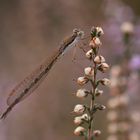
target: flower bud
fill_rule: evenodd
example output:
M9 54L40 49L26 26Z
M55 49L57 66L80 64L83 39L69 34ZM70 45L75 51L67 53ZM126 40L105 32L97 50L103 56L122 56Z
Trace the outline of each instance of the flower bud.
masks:
M84 114L81 116L82 120L89 121L90 117L89 118L88 114Z
M88 76L92 77L94 74L94 70L90 67L86 67L84 70L86 76Z
M134 31L134 25L133 27L132 23L128 22L124 22L121 26L121 31L126 34L132 34Z
M137 132L131 132L129 135L129 139L132 140L139 140L139 133Z
M116 123L110 123L108 126L108 132L113 134L117 132L118 130L118 124Z
M103 94L103 90L100 90L96 88L95 92L95 96L101 96Z
M109 79L105 78L104 78L100 81L102 85L109 86L111 84Z
M85 89L79 89L78 91L77 89L76 96L79 98L83 98L87 96L89 92L90 91L88 91Z
M110 135L107 139L108 140L119 140L116 135L112 134L114 135Z
M105 58L103 56L99 55L100 56L96 56L94 59L94 61L97 65L98 64L105 62Z
M99 107L99 110L105 110L106 108L106 106L102 105Z
M130 100L128 96L124 95L126 96L123 95L123 96L113 98L108 101L108 107L114 109L120 107L122 107L127 106Z
M124 133L129 131L130 129L130 124L127 122L122 122L118 123L119 132Z
M93 50L92 49L90 50L86 53L86 57L89 59L93 59L92 58L94 54Z
M75 117L74 120L74 124L79 125L83 122L82 117L80 115L79 117Z
M77 83L82 86L83 85L87 83L88 81L89 80L85 77L80 77L77 79Z
M107 119L110 121L117 121L119 117L118 113L115 111L109 111L107 114Z
M103 29L100 27L96 27L96 35L99 37L104 34Z
M91 48L95 48L101 46L102 44L99 38L98 37L94 37L90 42L89 45Z
M132 122L136 123L140 123L140 112L134 111L131 113L130 119L131 117Z
M109 65L106 63L101 63L98 68L100 71L105 72L109 69Z
M101 131L99 130L94 130L93 133L94 136L97 137L101 135Z
M83 134L86 130L84 127L80 126L79 126L74 130L74 134L77 136L82 136Z
M100 27L94 27L94 25L91 29L91 36L94 37L96 36L99 37L104 34L103 29Z
M84 105L78 104L77 104L74 109L74 113L79 114L80 114L84 113L85 109L86 109Z
M106 106L99 104L95 104L94 106L94 110L97 110L95 111L100 110L105 110L106 108Z
M120 102L119 98L115 97L116 98L112 98L108 100L108 107L112 109L114 109L118 107L119 106L119 102Z

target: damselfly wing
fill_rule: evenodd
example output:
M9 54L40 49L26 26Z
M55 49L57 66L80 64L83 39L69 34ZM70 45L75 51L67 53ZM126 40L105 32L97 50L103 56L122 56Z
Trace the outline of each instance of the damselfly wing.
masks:
M67 50L71 48L76 45L77 42L82 38L83 34L83 32L79 30L75 29L77 30L74 30L72 35L62 42L58 50L56 50L52 56L41 65L32 73L28 76L20 83L15 87L9 95L7 101L8 107L5 112L1 115L1 119L5 118L8 114L13 108L15 105L30 95L40 84L45 78L52 67L57 61L66 51Z

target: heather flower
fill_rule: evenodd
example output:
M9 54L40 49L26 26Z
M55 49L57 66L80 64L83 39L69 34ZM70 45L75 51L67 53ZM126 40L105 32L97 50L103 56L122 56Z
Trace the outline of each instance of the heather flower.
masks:
M94 136L97 137L101 135L101 131L99 130L94 130L93 133Z
M115 123L110 123L108 126L108 132L112 134L115 134L118 130L118 124L114 122Z
M134 27L132 23L128 22L124 22L121 26L121 31L126 34L132 34L134 31Z
M103 90L100 90L96 88L95 92L95 96L99 96L103 94Z
M133 132L132 131L129 135L129 139L132 140L139 140L140 138L138 134L139 133Z
M89 80L85 77L80 77L77 79L77 83L82 86L83 85L87 83L88 81Z
M102 28L100 27L96 27L97 33L96 33L98 37L99 35L99 37L104 34L104 32Z
M109 69L109 65L106 63L101 63L98 67L99 70L103 72L105 72Z
M77 116L79 117L75 117L74 120L74 124L79 125L83 123L83 121L81 116Z
M103 56L99 55L94 58L94 62L98 64L105 62L105 58Z
M107 114L107 119L110 121L117 121L119 117L117 112L115 111L109 111Z
M80 126L76 128L74 132L75 135L80 136L85 136L85 139L90 139L98 136L102 133L101 132L100 130L95 130L93 127L94 116L97 111L104 110L106 109L106 106L96 103L95 98L96 100L96 97L101 95L103 94L103 90L99 90L98 87L99 83L103 84L104 85L108 85L110 84L110 80L106 78L99 80L98 81L97 74L99 71L105 72L109 69L109 65L106 63L105 62L105 58L99 54L98 55L101 44L99 37L104 34L104 33L101 27L93 27L91 30L91 39L89 43L89 47L91 47L91 50L90 50L85 54L92 64L84 69L84 76L77 79L77 82L79 85L86 86L89 84L91 85L91 89L89 90L85 89L85 88L77 90L76 94L76 97L80 98L84 98L88 96L90 99L90 103L85 105L79 104L78 104L75 106L73 111L74 113L79 115L80 114L82 116L75 117L74 120L74 124L78 125ZM81 126L82 125L86 126L85 127L85 128Z
M84 70L86 76L92 77L94 74L94 70L90 67L86 67Z
M113 135L114 134L110 135L107 139L108 140L119 140L115 134Z
M109 79L105 78L104 78L101 80L99 81L103 84L101 85L109 86L111 83Z
M86 54L86 56L88 59L92 59L92 58L94 54L93 49L89 50Z
M85 89L79 89L78 91L77 89L76 96L79 98L85 98L89 93L89 91Z
M85 109L86 109L84 105L78 104L77 104L74 109L74 113L79 114L80 114L84 113Z
M82 136L83 134L86 130L84 127L80 126L79 126L74 130L74 134L77 136Z
M81 116L82 120L89 121L90 117L89 118L88 114L84 113L86 114L84 114Z
M90 41L89 46L92 48L96 48L102 45L102 44L99 38L97 37L95 37Z

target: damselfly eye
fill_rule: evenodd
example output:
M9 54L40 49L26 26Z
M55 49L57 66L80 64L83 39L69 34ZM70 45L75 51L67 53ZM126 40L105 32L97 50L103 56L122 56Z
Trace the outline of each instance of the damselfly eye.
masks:
M73 33L78 33L80 30L76 28L73 30Z

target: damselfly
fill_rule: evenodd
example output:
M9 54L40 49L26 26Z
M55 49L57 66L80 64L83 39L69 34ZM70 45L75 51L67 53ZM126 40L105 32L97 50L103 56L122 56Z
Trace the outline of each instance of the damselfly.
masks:
M8 107L5 111L1 116L0 118L3 119L4 119L13 108L14 106L31 94L40 84L45 78L52 67L63 54L69 49L76 45L77 42L82 38L83 34L83 32L79 30L75 29L73 32L73 34L63 41L60 45L60 46L56 52L47 60L41 65L32 73L28 76L12 90L8 97L7 101Z

